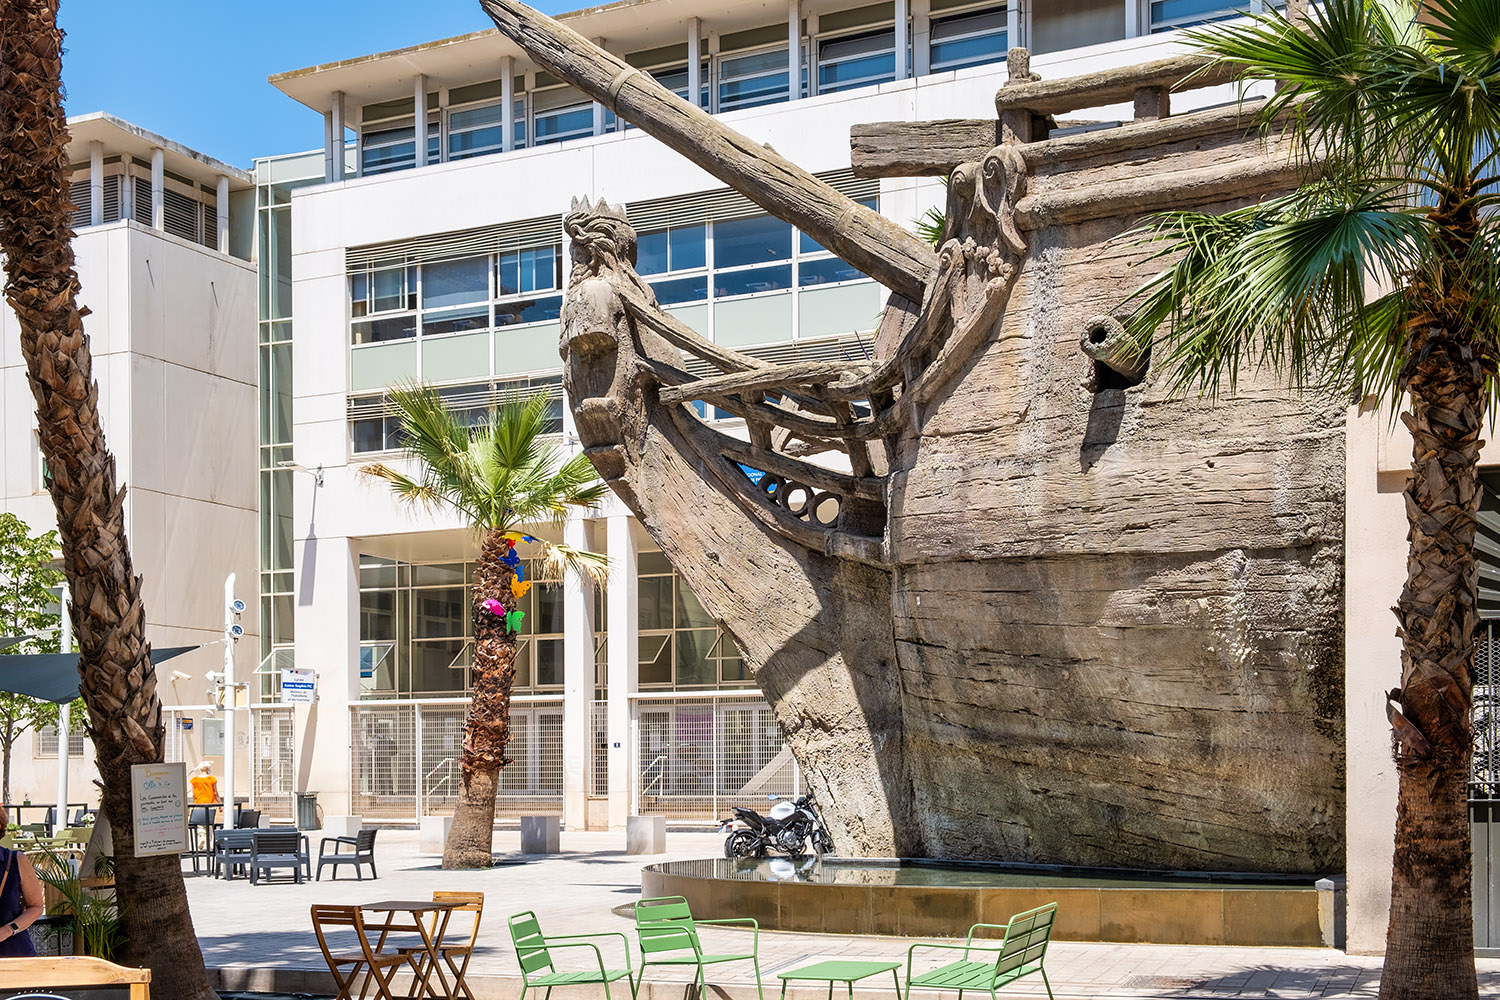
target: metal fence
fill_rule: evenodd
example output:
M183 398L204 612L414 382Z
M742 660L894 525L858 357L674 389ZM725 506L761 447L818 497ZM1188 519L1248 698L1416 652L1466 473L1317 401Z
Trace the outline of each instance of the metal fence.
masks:
M799 771L769 706L757 699L707 698L634 700L631 708L638 737L638 768L634 790L635 811L640 814L661 814L673 819L710 820L722 818L731 806L744 804L763 809L768 794L796 794L801 784Z
M253 789L255 806L267 818L277 820L290 819L294 816L293 795L295 784L294 759L294 709L275 707L251 707L251 716Z
M460 789L459 759L467 701L454 701L392 705L363 704L353 707L350 771L354 812L371 818L415 820L419 816L452 814ZM561 809L563 784L561 699L543 699L527 702L516 699L511 708L512 742L507 752L513 763L502 771L496 806L497 817L513 817L536 812L555 812Z
M1500 619L1482 620L1476 646L1473 698L1474 750L1471 773L1471 799L1500 799Z

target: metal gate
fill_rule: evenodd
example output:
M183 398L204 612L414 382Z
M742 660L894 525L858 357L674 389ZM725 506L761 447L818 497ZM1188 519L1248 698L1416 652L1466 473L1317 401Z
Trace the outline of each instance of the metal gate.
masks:
M1473 892L1475 944L1479 954L1500 958L1500 618L1481 621L1475 656L1475 682L1473 693L1474 748L1470 788L1470 814L1473 856Z

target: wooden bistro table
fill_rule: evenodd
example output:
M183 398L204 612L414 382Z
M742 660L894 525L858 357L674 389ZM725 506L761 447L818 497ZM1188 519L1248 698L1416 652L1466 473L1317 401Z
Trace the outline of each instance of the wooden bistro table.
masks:
M380 931L375 951L383 951L387 937L393 933L417 933L422 943L421 948L405 947L401 950L410 953L416 970L413 997L432 997L444 1000L465 995L467 988L461 975L456 975L456 982L450 987L440 961L440 949L453 910L462 904L431 900L386 900L359 905L360 911L369 914L384 914L384 921L369 920L365 923L369 931ZM424 919L429 913L434 916L431 929ZM437 976L439 991L431 982L434 971ZM400 922L403 917L409 917L409 922Z
M827 981L829 990L829 1000L832 1000L834 982L845 981L852 1000L852 988L855 981L888 971L892 973L899 998L900 985L895 972L904 963L888 960L866 961L843 961L836 960L822 962L778 974L782 982L781 998L785 1000L786 987L789 982L794 980L815 981Z

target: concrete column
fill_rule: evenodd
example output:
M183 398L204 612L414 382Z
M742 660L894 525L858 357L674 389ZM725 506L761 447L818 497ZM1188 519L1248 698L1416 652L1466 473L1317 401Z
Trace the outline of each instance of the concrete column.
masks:
M1351 408L1346 421L1345 670L1347 949L1351 954L1381 954L1384 949L1388 922L1398 783L1390 745L1390 726L1385 714L1386 691L1400 684L1401 647L1390 611L1406 582L1406 520L1403 493L1412 441L1403 427L1392 433L1388 410Z
M101 225L104 221L104 178L103 165L104 151L102 142L92 140L89 144L90 166L90 225Z
M912 55L912 76L919 77L927 75L931 72L930 65L930 0L909 0L911 13Z
M344 178L346 165L345 142L346 117L345 112L345 94L341 91L335 91L332 95L331 117L332 143L332 170L329 178L330 182L340 181Z
M217 179L216 202L217 226L217 248L220 253L228 254L230 241L229 230L229 179L224 175L218 175Z
M503 108L502 124L503 128L502 141L502 150L506 152L512 151L514 147L514 57L507 56L501 59L502 86L501 97Z
M153 148L151 162L151 216L153 229L164 230L164 151L160 148Z
M318 671L319 700L311 706L297 706L294 715L294 791L316 791L326 817L351 815L351 706L359 702L359 553L357 540L344 537L319 537L311 533L295 539L296 604L294 613L297 667ZM306 532L317 491L311 476L296 476L294 516L299 533Z
M908 77L908 23L909 13L907 0L894 0L894 37L895 79L900 80Z
M580 574L568 572L564 586L564 674L563 719L564 821L569 830L586 828L589 756L592 751L591 722L595 665L593 609L593 584ZM587 521L575 515L564 526L565 543L584 550L589 548Z
M1125 37L1129 38L1138 37L1148 32L1148 26L1144 26L1145 16L1143 9L1145 3L1141 0L1125 0Z
M415 165L420 168L428 163L427 153L428 149L427 136L428 113L426 103L427 77L419 73L414 79L414 122L415 144Z
M701 95L703 82L701 78L702 61L700 20L691 16L687 21L688 100L695 106L702 106Z
M637 549L632 532L633 518L627 513L615 513L607 517L607 553L610 564L610 577L606 593L607 643L607 718L609 823L611 829L623 828L632 809L632 788L636 747L632 732L630 696L638 690L638 598Z
M325 170L325 182L332 183L336 178L335 170L336 156L334 138L333 113L332 109L324 114L324 148Z
M1009 47L1024 47L1028 44L1027 39L1028 32L1025 22L1025 16L1022 5L1025 0L1008 0L1007 19L1007 43Z
M801 50L800 46L801 30L801 0L789 0L787 10L789 48L788 57L789 79L789 99L794 100L801 98Z
M123 173L121 177L120 200L121 219L134 220L134 186L133 165L129 156L122 156Z

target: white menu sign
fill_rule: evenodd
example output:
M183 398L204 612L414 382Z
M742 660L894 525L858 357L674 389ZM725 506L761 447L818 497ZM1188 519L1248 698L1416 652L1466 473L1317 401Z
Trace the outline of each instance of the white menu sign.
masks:
M187 781L185 762L132 765L132 809L135 857L181 853L189 850Z

